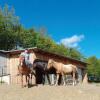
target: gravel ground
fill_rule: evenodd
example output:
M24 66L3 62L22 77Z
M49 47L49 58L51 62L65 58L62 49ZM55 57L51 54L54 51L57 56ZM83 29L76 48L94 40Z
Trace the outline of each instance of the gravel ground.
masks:
M34 86L30 88L25 87L23 88L22 89L20 85L12 85L0 84L0 100L100 100L100 84L83 84L85 85L81 84L76 86L51 86L47 85L43 86L43 85Z

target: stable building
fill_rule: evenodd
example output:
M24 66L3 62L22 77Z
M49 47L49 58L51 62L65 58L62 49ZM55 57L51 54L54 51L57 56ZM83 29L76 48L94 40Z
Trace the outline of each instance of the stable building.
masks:
M0 81L4 81L8 83L9 84L20 84L20 76L18 74L19 57L19 55L25 50L14 50L8 51L0 50ZM57 54L43 50L36 47L32 48L28 48L28 49L30 53L30 59L32 64L36 59L38 59L37 61L43 62L43 61L47 63L49 59L53 59L59 62L61 62L65 64L73 64L77 66L78 70L78 75L79 81L87 82L87 75L86 71L87 67L87 63L82 61L78 60L68 57ZM39 73L41 73L41 69L40 71L38 68L37 75L37 77L34 77L33 80L34 83L39 80L38 79L36 79L40 77L40 81L42 77L40 76L43 74L38 74Z

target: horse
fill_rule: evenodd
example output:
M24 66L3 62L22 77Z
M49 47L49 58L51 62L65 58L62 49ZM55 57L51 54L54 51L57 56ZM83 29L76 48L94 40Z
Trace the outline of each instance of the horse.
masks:
M19 75L21 75L21 85L23 88L23 75L25 75L26 79L27 86L29 87L30 83L29 82L31 78L31 84L32 82L32 69L31 69L26 65L25 61L25 57L24 56L20 56L19 64L18 67Z
M39 74L40 72L41 74L41 76L42 80L41 78L42 82L41 82L44 86L45 82L45 76L46 76L49 83L50 85L50 81L47 70L47 61L44 61L39 59L35 59L33 63L34 70L37 72L37 70L40 70ZM37 75L36 74L36 76L37 76Z
M73 85L77 84L76 83L75 76L76 78L77 67L76 66L72 64L68 64L66 65L60 62L57 62L52 59L49 59L47 67L48 70L52 68L52 67L55 68L57 76L56 82L55 86L56 85L58 84L59 76L62 75L63 81L64 84L62 85L66 85L65 82L65 75L70 74L72 73L73 81Z

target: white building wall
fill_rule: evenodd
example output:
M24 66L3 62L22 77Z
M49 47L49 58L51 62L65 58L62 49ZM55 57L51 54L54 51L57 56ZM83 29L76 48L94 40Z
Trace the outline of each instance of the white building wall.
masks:
M9 86L10 82L10 75L4 75L6 76L1 76L0 78L0 82L3 82L8 84Z
M6 55L2 54L0 54L0 75L5 74L7 74L7 59Z

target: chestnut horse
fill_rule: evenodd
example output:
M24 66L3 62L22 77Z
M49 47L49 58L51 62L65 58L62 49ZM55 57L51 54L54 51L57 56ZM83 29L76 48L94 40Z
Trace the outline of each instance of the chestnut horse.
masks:
M21 85L23 88L23 75L25 75L26 79L27 86L29 87L29 82L31 78L31 82L32 84L32 70L26 65L25 61L25 57L21 56L20 55L19 66L18 67L19 75L21 75ZM31 74L31 77L30 76Z
M77 67L74 65L70 64L64 65L63 63L54 61L53 59L49 59L47 67L47 69L50 69L51 67L55 68L57 76L56 84L54 85L57 85L58 84L59 76L62 75L64 86L65 84L65 75L70 74L72 73L73 79L73 84L74 86L76 82L75 77L77 76L75 76L77 71Z

